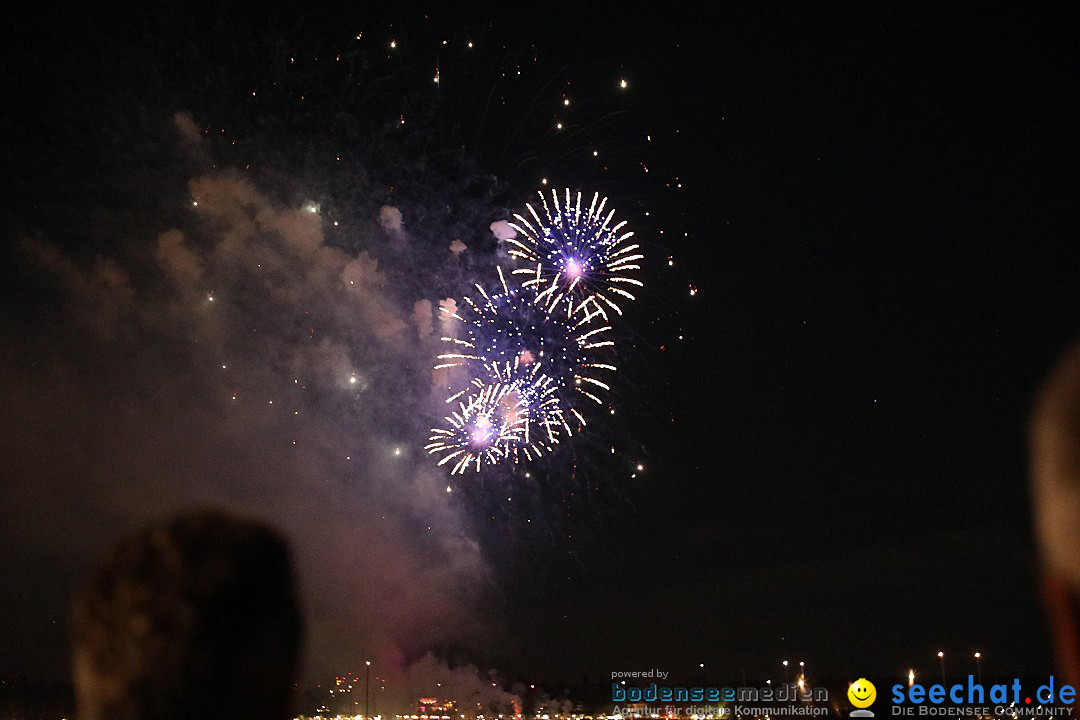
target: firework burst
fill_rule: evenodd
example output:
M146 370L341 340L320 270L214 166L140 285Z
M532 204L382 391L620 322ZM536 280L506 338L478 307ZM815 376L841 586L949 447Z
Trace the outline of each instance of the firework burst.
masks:
M562 433L570 433L552 393L550 378L530 372L510 382L499 382L489 385L478 379L470 383L471 387L451 398L448 402L458 401L458 408L445 417L445 427L432 429L426 449L431 454L443 455L436 465L452 463L451 474L462 474L468 469L479 471L483 464L494 464L509 459L516 462L520 459L531 460L550 450L559 440Z
M511 373L521 374L533 365L538 366L534 373L550 378L550 390L564 409L584 425L585 419L577 407L582 397L602 405L598 392L610 390L609 385L597 376L600 372L614 372L615 365L601 361L596 355L615 344L605 335L612 327L599 322L607 316L595 307L569 318L553 312L557 299L532 287L508 285L500 268L501 293L489 294L481 285L475 285L481 299L464 298L466 310L463 314L451 313L452 317L464 323L464 338L443 337L450 349L437 357L441 362L436 368L466 367L471 379L509 378Z
M551 377L541 372L541 363L533 363L523 365L515 360L514 364L508 363L503 365L493 364L489 367L496 381L511 386L525 412L522 420L529 425L527 435L534 436L538 431L541 444L532 447L534 452L538 449L550 450L551 446L558 444L560 435L571 436L572 432L566 421L563 406L560 400L558 383ZM527 459L531 459L527 448L523 454ZM510 449L513 455L517 446Z
M604 404L600 396L611 388L602 378L617 368L604 358L615 344L610 338L609 309L621 315L619 300L635 299L625 286L642 286L630 273L640 269L639 245L628 242L634 233L621 233L625 223L612 224L613 211L605 211L606 201L596 195L583 211L580 192L573 204L568 189L561 204L557 193L551 193L551 206L541 192L545 222L531 206L527 206L536 224L516 215L518 238L509 239L511 255L530 264L513 272L527 275L520 285L508 283L502 268L498 268L499 287L492 293L476 283L477 295L465 297L459 310L441 309L460 323L460 332L441 338L447 346L434 369L458 369L464 386L445 401L458 407L447 416L443 427L432 429L426 451L439 456L438 465L451 465L451 475L509 461L532 460L552 450L564 438L586 425L582 404Z
M621 316L620 302L636 299L628 288L642 287L642 282L630 274L641 269L640 262L643 258L638 244L630 242L634 232L622 232L626 222L613 223L614 210L606 210L607 199L595 193L587 208L582 208L582 195L579 191L572 202L570 189L565 189L562 203L556 190L551 191L551 205L543 192L539 192L543 210L542 218L530 203L525 205L532 220L518 214L514 215L516 222L510 224L520 235L508 240L509 254L527 265L513 272L529 276L523 285L535 287L545 303L563 308L569 317L598 311L604 314L610 309Z

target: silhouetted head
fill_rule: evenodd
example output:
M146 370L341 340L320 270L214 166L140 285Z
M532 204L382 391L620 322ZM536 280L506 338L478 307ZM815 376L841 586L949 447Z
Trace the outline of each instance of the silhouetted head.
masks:
M202 717L256 718L273 720L289 717L298 667L301 626L289 550L281 536L264 524L211 510L180 515L162 524L146 527L109 550L75 599L73 610L73 664L79 718L83 720L157 720Z
M1080 680L1080 537L1080 345L1076 345L1064 356L1045 383L1035 403L1030 429L1030 469L1035 530L1043 565L1044 592L1061 672L1075 687Z

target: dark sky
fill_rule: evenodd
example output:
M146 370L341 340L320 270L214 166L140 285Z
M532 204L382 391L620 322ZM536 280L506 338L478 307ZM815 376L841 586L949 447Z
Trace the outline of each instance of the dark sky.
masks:
M247 13L221 4L196 13L156 4L106 16L34 6L10 11L5 68L4 153L3 437L0 673L53 677L65 674L65 602L98 551L125 529L191 503L220 502L276 520L296 543L313 625L312 674L334 672L373 654L404 683L424 652L528 677L568 678L655 665L688 674L704 662L720 677L778 674L780 658L803 659L824 674L889 676L981 650L995 673L1024 675L1049 671L1025 484L1024 419L1037 381L1078 330L1074 144L1077 53L1072 19L1022 10L762 9L716 2L707 12L668 4L637 10L619 3L574 9L553 5L377 10L356 6ZM620 379L612 398L619 411L527 479L517 470L462 481L447 498L446 479L418 449L430 420L431 306L489 275L500 256L487 224L520 210L543 176L555 185L601 189L646 242L646 290L620 328ZM403 231L377 222L382 205L400 208ZM445 250L458 237L470 248L461 258ZM361 288L342 296L341 278Z

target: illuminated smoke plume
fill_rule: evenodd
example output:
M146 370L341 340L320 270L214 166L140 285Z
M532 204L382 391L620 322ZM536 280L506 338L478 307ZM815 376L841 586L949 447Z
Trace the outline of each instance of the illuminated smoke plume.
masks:
M6 480L0 487L0 502L16 511L1 530L6 587L0 594L12 617L60 619L12 636L8 657L19 658L36 635L63 647L67 597L103 547L137 525L191 505L217 504L265 518L285 531L294 547L308 614L308 676L325 677L370 659L401 674L430 648L449 640L467 645L490 633L471 609L490 584L490 570L445 491L445 480L418 448L423 438L435 317L430 288L405 286L378 257L381 230L402 234L402 211L386 205L342 243L327 240L333 224L312 200L288 201L267 192L241 170L206 169L166 199L176 211L150 216L133 249L89 255L40 235L21 234L22 261L57 298L33 323L33 332L4 332L0 342ZM208 153L189 114L178 113L171 128L195 163ZM18 667L19 672L47 674L56 668ZM50 595L27 591L37 587L61 588Z

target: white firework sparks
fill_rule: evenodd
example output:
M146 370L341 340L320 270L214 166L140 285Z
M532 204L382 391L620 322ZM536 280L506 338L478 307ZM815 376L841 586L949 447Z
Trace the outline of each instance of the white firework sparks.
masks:
M445 417L446 427L432 429L426 449L431 454L443 455L436 464L440 466L452 463L451 474L461 474L470 469L477 471L485 464L495 464L509 459L516 462L520 459L531 460L550 450L557 443L562 432L570 433L562 417L548 377L533 374L524 375L513 381L486 385L478 379L471 383L472 387L451 398L448 402L458 401L458 408Z
M552 393L563 409L584 425L586 420L577 407L579 396L598 404L604 404L598 394L611 388L598 374L602 372L615 372L615 366L598 358L597 354L615 345L606 335L611 326L593 323L607 316L595 307L571 317L553 314L548 295L532 288L508 286L500 269L501 293L490 295L480 285L476 286L482 300L465 297L466 311L462 314L442 309L464 324L464 338L442 337L449 349L438 356L440 362L435 368L467 367L473 378L482 378L486 382L501 379L511 380L510 372L521 374L523 368L538 367L532 373L548 377Z
M625 221L613 224L614 210L605 211L607 200L595 192L589 205L583 209L581 192L572 202L570 189L565 189L562 203L556 190L551 191L551 205L543 192L539 192L544 215L540 216L530 203L525 205L532 220L516 213L510 226L519 233L519 237L507 239L509 254L527 265L513 272L529 276L523 285L536 287L538 294L553 307L563 307L569 316L593 311L622 313L619 303L636 298L629 289L644 286L632 273L641 270L642 255L638 244L631 242L634 232L624 231Z

